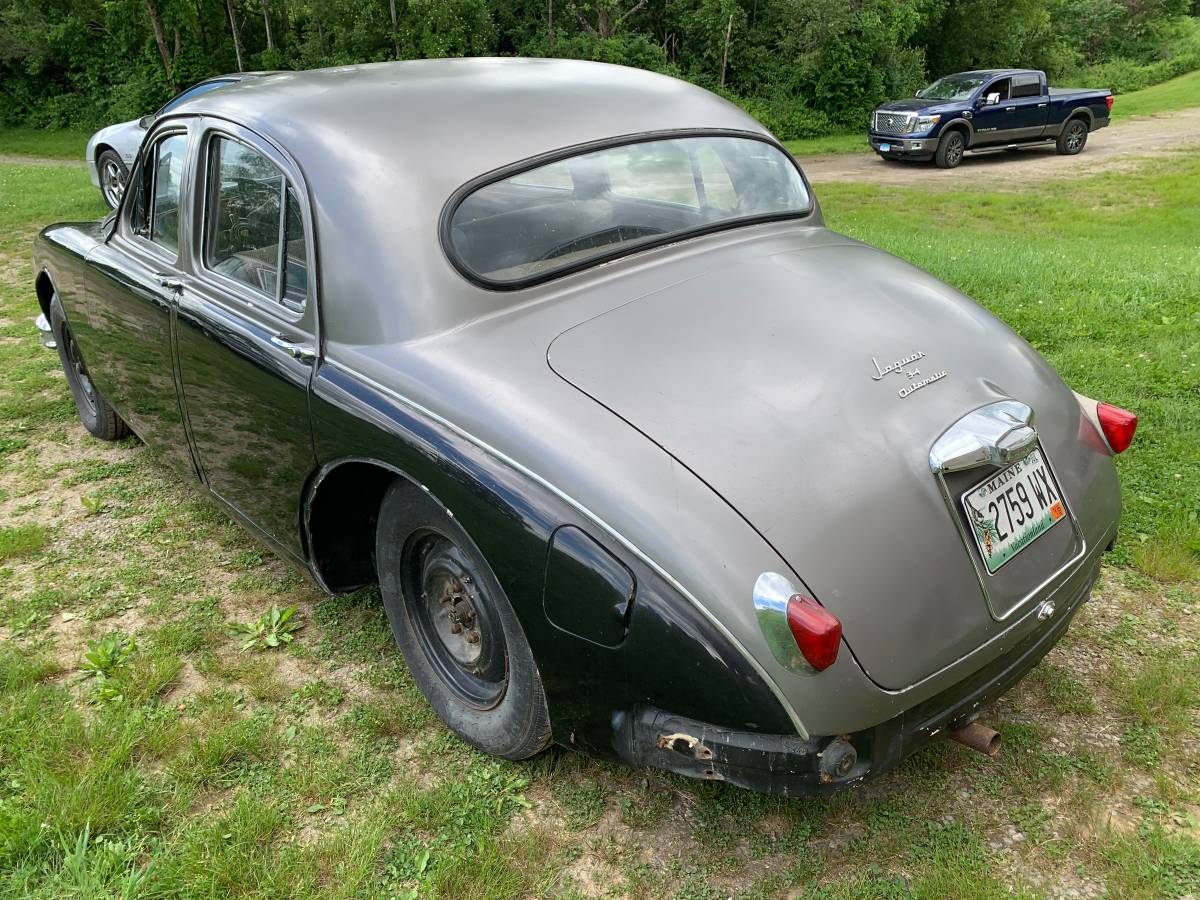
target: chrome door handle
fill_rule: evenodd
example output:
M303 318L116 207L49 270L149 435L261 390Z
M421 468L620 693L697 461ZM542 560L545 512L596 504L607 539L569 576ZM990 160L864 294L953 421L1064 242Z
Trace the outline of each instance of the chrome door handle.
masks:
M1014 112L1016 108L1014 107L1008 107L1004 110L1007 112Z
M183 278L170 274L156 273L154 277L158 281L159 285L176 293L180 293L184 289L185 283Z
M291 336L282 334L271 335L270 341L272 345L278 348L294 359L304 362L311 362L317 358L316 350Z
M1038 108L1045 108L1048 104L1044 102L1038 104Z

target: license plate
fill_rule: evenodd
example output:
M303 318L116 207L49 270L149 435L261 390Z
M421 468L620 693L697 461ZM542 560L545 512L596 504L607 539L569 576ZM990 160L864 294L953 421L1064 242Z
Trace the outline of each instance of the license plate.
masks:
M962 495L962 502L987 570L991 575L1067 515L1061 493L1039 447L1019 461L995 474Z
M890 151L891 147L890 143L880 143L880 150L885 152Z

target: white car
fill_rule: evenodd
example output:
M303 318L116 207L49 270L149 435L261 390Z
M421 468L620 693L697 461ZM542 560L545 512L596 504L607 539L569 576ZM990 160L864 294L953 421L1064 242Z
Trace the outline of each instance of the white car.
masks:
M130 167L133 163L145 134L153 122L179 105L204 93L248 79L277 74L273 72L240 72L216 77L202 81L184 90L154 113L137 119L108 126L97 131L88 141L85 156L91 181L100 191L107 205L113 209L117 208L124 192Z

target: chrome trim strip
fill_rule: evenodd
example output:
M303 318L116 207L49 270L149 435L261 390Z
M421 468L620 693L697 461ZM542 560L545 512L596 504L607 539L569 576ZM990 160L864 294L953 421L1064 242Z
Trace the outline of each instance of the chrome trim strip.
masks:
M472 443L498 460L545 488L589 519L649 567L698 610L732 645L746 660L759 675L778 700L802 739L808 739L810 735L790 702L773 679L758 661L732 633L689 591L673 576L598 515L567 493L516 460L437 413L421 404L327 356L324 363L362 382L366 385L440 424Z

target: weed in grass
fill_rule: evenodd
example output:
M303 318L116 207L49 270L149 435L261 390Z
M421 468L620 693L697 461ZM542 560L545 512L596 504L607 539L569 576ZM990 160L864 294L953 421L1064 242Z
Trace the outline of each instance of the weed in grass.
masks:
M1193 711L1200 707L1200 657L1193 653L1184 654L1166 653L1150 658L1139 670L1131 673L1122 668L1114 686L1122 713L1144 727L1161 729L1167 736L1178 734L1189 725Z
M49 528L35 524L0 527L0 561L26 556L38 552L49 542L50 536Z
M552 788L553 796L563 810L567 827L573 831L586 830L599 822L607 807L611 791L607 784L590 778L565 778L556 781Z
M1029 682L1040 687L1050 705L1059 712L1068 715L1090 716L1096 712L1096 705L1090 688L1061 667L1044 661L1030 675Z
M304 624L295 619L299 607L291 606L281 610L274 602L267 611L255 621L247 623L231 622L228 627L230 636L241 639L241 649L245 652L279 647L291 643L294 639L294 633L302 628Z
M104 512L107 506L106 500L94 495L81 495L80 500L87 516L95 516Z

